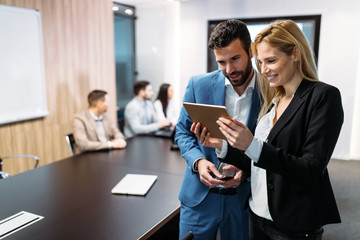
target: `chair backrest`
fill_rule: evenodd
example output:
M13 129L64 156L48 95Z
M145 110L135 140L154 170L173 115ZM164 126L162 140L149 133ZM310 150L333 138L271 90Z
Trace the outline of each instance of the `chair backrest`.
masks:
M125 120L124 115L124 108L120 109L117 112L117 121L119 130L123 133L124 131Z
M0 171L0 179L4 179L9 177L10 176L9 173L2 171Z
M26 154L24 155L13 155L4 157L0 157L0 179L9 177L11 175L7 172L2 171L3 165L3 160L10 159L18 158L31 159L34 161L34 167L32 168L36 168L38 166L39 162L39 158L37 156L33 155Z
M65 139L68 145L69 149L70 152L72 156L75 154L77 146L73 135L71 132L69 135L68 133L65 137Z
M194 238L194 235L191 231L187 233L182 239L183 240L190 240Z

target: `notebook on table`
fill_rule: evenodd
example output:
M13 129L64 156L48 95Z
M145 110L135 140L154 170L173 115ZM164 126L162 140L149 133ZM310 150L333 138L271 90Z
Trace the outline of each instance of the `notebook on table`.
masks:
M145 196L157 179L158 177L157 175L135 174L126 174L111 190L112 194L116 194L131 195Z
M165 127L154 132L154 135L158 137L169 138L173 138L173 137L175 133L175 127L173 126L168 126L170 127Z

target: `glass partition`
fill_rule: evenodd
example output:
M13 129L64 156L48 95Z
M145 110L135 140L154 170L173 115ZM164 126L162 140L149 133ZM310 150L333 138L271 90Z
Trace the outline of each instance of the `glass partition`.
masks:
M113 4L114 20L114 40L115 52L116 86L117 106L118 110L123 109L133 96L133 84L135 80L136 73L135 66L135 33L134 29L135 21L135 8L130 6L115 3Z

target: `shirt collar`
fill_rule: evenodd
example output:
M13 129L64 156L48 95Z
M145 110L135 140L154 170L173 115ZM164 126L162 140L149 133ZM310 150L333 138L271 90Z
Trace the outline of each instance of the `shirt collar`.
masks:
M136 101L142 104L142 105L146 104L147 100L143 100L136 96L135 97Z
M102 121L103 119L103 114L102 114L98 117L89 109L90 114L92 118L96 121Z
M245 96L251 92L252 92L255 86L256 77L256 73L254 69L254 73L252 78L246 89L243 94L245 94ZM230 88L234 91L235 91L230 81L226 77L225 79L225 86L226 88Z

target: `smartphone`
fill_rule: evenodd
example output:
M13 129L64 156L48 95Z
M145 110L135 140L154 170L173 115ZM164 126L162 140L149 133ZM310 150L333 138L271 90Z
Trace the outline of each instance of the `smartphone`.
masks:
M219 164L218 171L223 175L224 175L223 177L218 180L226 180L224 181L231 179L235 176L236 173L235 170L231 169L232 170L224 170L224 167L228 166L229 164L222 162Z
M225 176L221 178L218 179L221 180L226 180L224 181L228 180L233 179L233 176Z

